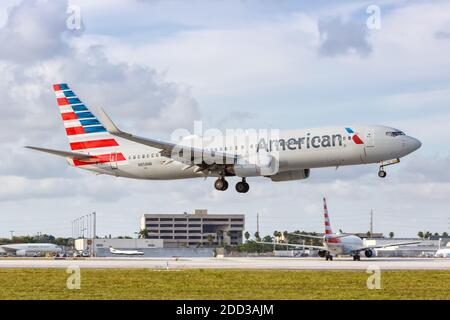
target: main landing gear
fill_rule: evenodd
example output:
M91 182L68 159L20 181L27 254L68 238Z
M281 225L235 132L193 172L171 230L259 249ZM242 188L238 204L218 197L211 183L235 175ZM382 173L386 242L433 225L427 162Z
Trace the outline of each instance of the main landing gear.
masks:
M387 166L396 164L400 162L400 159L397 158L397 159L390 160L386 162L381 162L381 164L378 172L378 176L381 178L385 178L387 175L386 171L384 171L384 167Z
M216 190L223 191L227 190L228 186L228 182L222 177L220 177L220 178L216 180L214 185Z
M221 177L217 179L214 184L215 189L220 191L224 191L228 189L228 183L225 179L224 177ZM245 178L243 178L242 181L238 182L236 185L236 191L240 193L247 193L249 190L249 184L247 183Z
M353 254L353 261L360 261L360 255L359 254L355 254L354 256Z
M243 178L242 181L237 183L235 189L236 187L236 191L240 193L247 193L249 190L249 184L247 183L245 178Z
M329 260L332 261L333 260L333 256L330 254L328 252L325 256L327 262Z

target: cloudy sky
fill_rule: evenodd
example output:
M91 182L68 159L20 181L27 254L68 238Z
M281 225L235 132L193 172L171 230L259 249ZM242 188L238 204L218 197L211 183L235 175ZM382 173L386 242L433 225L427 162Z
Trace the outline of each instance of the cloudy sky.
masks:
M321 197L327 196L333 226L351 232L368 231L370 210L374 209L374 231L387 233L392 231L398 236L414 236L420 229L435 232L448 231L450 220L450 127L450 3L446 1L297 1L253 0L173 1L116 0L102 1L72 0L5 0L0 3L0 152L0 237L7 237L12 229L18 234L50 233L61 236L71 236L71 220L94 210L98 212L99 235L131 235L138 230L139 217L144 213L178 213L204 207L215 213L246 213L248 231L255 233L256 213L260 212L262 233L297 229L321 232L323 228ZM67 142L54 99L51 83L67 82L89 106L104 106L123 128L145 136L169 139L171 132L178 128L192 129L194 120L202 120L206 128L272 128L287 129L360 123L392 125L421 140L423 147L389 170L385 181L377 178L377 165L314 170L308 180L274 184L267 179L249 179L251 190L246 196L233 191L218 192L213 189L213 179L164 182L136 181L96 175L68 167L64 160L23 149L24 144L68 150ZM369 29L366 24L369 15L366 10L372 3L380 7L380 29Z

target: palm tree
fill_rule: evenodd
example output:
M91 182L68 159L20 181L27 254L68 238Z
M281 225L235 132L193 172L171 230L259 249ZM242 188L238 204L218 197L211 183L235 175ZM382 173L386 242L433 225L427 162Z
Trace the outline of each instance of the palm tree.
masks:
M389 236L391 239L394 238L394 232L391 231L389 234Z
M210 233L207 237L207 242L208 240L209 245L212 245L214 240L214 238Z
M250 237L250 234L247 230L244 235L244 236L246 240L247 241L248 241Z
M256 241L260 241L261 240L259 232L255 232L254 236L255 236Z
M423 239L424 237L424 233L421 231L419 231L417 235L418 235L419 238Z
M148 239L149 235L149 233L148 229L144 228L145 229L141 229L138 234L139 234L139 238L144 239Z

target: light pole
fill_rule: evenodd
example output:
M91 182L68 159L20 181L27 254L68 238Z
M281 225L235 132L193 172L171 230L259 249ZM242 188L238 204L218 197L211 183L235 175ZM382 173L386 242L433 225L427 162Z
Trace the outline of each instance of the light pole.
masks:
M12 231L9 231L11 235L11 240L13 240L14 235L13 235L15 231L11 230Z

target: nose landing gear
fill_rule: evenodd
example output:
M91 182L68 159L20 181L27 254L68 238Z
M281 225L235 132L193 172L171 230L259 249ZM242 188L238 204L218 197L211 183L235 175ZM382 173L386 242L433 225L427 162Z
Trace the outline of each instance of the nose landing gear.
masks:
M384 167L396 164L400 162L400 159L397 158L397 159L390 160L385 162L381 162L381 164L378 172L378 176L381 178L385 178L387 175L386 171L384 171Z
M382 166L381 165L378 173L378 176L381 178L385 178L387 174L385 170L384 172L384 167Z

